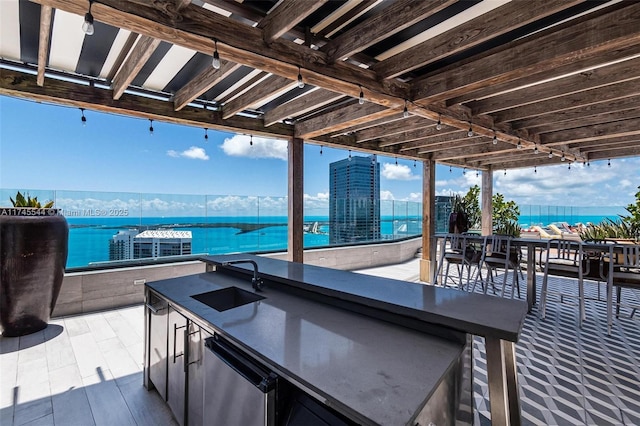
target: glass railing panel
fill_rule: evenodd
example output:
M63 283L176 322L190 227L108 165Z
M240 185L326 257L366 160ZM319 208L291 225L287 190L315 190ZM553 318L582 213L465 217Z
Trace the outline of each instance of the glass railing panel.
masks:
M260 214L258 197L250 196L215 195L206 197L206 203L209 223L206 253L216 254L257 251L259 250L259 231L257 232Z

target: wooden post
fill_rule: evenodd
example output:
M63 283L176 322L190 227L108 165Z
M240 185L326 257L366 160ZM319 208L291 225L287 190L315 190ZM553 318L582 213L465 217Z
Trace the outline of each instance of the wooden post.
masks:
M423 211L422 226L422 258L420 262L420 280L431 283L436 269L436 244L434 236L435 232L435 173L436 163L432 160L423 160L423 202L422 207Z
M303 226L304 204L303 206L304 192L303 178L304 172L304 142L302 139L294 138L289 141L288 148L288 242L287 259L290 261L303 263L304 248L303 245Z
M482 171L482 182L481 195L482 213L481 211L482 218L481 223L482 235L492 235L492 207L493 185L493 169Z

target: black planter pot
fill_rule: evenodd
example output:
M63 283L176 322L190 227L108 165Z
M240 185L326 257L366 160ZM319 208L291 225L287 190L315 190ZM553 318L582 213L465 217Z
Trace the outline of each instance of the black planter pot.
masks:
M0 249L1 271L0 306L0 324L2 335L9 337L21 336L39 331L46 328L61 288L68 251L68 226L65 218L52 209L38 209L45 211L44 215L24 215L27 209L3 209L0 218ZM18 211L20 215L13 216L8 214Z

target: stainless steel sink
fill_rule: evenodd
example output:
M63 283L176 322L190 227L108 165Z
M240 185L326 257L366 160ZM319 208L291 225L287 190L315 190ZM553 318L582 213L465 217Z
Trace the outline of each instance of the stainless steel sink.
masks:
M198 294L191 297L220 312L224 311L250 303L265 299L265 297L259 295L236 287L229 287L224 289Z

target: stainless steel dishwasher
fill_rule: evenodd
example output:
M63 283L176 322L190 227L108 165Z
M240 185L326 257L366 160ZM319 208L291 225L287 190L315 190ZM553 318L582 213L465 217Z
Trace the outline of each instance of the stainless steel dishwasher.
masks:
M275 374L241 353L217 334L205 340L204 361L204 372L205 376L203 405L204 409L203 419L206 424L219 425L268 426L275 425L276 411L276 390L278 378Z

